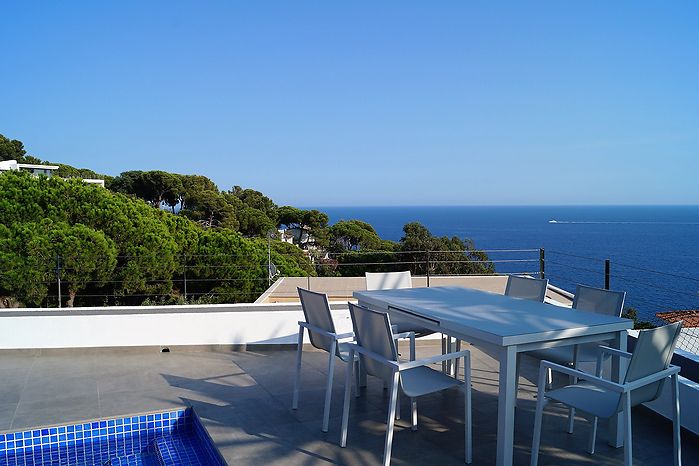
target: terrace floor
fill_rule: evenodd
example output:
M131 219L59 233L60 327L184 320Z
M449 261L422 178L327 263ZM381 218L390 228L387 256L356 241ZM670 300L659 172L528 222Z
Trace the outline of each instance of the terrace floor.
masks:
M290 410L296 351L280 350L236 352L190 351L157 352L149 349L117 350L99 349L32 351L0 351L0 432L91 419L116 417L186 405L192 405L229 465L303 465L326 464L369 465L380 464L384 441L387 395L379 381L369 378L366 391L361 398L353 398L347 449L338 448L345 365L338 361L333 394L330 432L324 435L320 430L327 359L326 354L306 348L299 411ZM463 464L463 397L459 391L448 391L419 399L420 429L413 433L405 421L397 421L393 449L393 464ZM606 445L607 429L601 424L597 453L592 457L584 451L589 430L587 422L580 418L573 436L564 432L566 410L551 405L546 410L540 464L592 465L623 464L622 449L614 449ZM473 380L474 464L495 464L498 363L479 349L472 348ZM633 414L635 465L667 465L672 459L671 423L644 408L637 408ZM516 422L514 464L529 464L535 400L535 361L524 358ZM692 433L683 432L683 464L699 464L699 443ZM437 353L437 345L418 345L418 357ZM403 399L402 411L408 413L408 399Z

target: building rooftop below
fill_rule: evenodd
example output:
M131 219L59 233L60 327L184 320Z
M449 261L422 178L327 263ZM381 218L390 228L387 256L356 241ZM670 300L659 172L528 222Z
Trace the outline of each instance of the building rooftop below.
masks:
M15 160L9 160L5 161L0 161L0 170L18 170L22 169L31 170L46 170L51 171L58 170L60 167L56 165L34 164L20 163Z
M678 310L676 311L662 312L656 313L656 316L666 322L671 323L682 321L684 328L694 328L699 327L699 310Z
M0 431L14 431L32 427L127 415L192 405L229 465L308 465L325 464L366 465L380 464L383 447L388 396L380 381L370 377L361 397L352 400L348 448L338 447L345 364L338 362L334 382L330 429L326 435L320 431L328 354L307 347L303 357L302 388L298 412L290 410L295 366L295 350L228 351L223 348L195 351L175 347L163 354L156 348L49 350L9 350L0 352ZM425 464L463 465L463 395L458 391L448 391L419 398L419 430L413 433L405 419L396 422L392 465ZM553 404L546 409L540 465L623 465L623 449L613 449L606 444L606 424L600 423L597 453L592 457L585 452L590 424L579 416L573 436L565 432L567 410ZM492 465L495 461L498 362L472 345L474 465ZM633 413L634 464L667 465L672 457L671 422L640 406ZM524 357L516 420L514 464L529 464L535 399L536 360ZM699 455L699 443L693 433L683 432L683 455L685 464L695 464ZM438 344L418 343L418 357L439 353ZM409 413L408 399L402 398L402 413Z

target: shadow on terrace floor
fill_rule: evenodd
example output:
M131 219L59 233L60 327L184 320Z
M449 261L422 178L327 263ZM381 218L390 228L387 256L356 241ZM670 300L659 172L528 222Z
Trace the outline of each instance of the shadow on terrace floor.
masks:
M326 435L320 431L327 361L326 353L305 350L299 411L290 410L295 366L295 351L223 352L185 352L159 353L154 350L115 350L103 349L13 352L0 352L0 431L69 423L83 420L116 417L186 405L193 406L229 465L307 465L324 464L369 465L380 464L385 431L387 396L380 381L370 378L362 397L352 399L348 447L342 450L338 445L345 364L338 363L334 382L330 430ZM463 396L453 389L419 399L419 431L412 432L405 420L398 420L394 439L393 465L463 464ZM602 465L622 464L622 450L608 447L605 440L606 429L601 425L597 455L591 456L584 451L589 430L587 422L579 418L574 436L564 433L566 410L554 406L547 409L544 424L541 464ZM472 348L473 382L474 464L491 465L495 459L498 363L478 349ZM640 407L634 411L634 464L665 465L672 456L671 426L669 422ZM516 421L515 464L528 464L535 402L533 384L522 379ZM683 441L684 464L697 464L699 448L696 436L685 433ZM534 380L536 371L535 361L523 358L522 374L527 380ZM418 357L438 353L438 347L431 345L418 345ZM402 412L408 414L408 399L403 399Z

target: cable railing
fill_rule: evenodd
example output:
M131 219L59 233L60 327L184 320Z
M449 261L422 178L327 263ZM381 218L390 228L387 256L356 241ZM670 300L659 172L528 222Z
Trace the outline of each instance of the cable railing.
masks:
M556 282L563 288L573 291L576 282L611 289L627 291L626 308L627 315L635 316L637 327L656 326L668 323L657 316L658 313L681 310L699 310L698 278L673 272L657 270L642 266L555 250L546 250L545 267L547 271L546 276ZM695 354L699 354L699 328L686 327L682 329L678 347ZM564 260L571 258L578 262L573 264Z
M99 275L91 271L94 264L70 261L68 268L61 257L47 257L40 268L38 263L31 268L0 271L0 298L14 297L8 283L25 280L15 293L33 293L30 298L16 297L9 305L32 305L41 307L90 306L253 302L261 296L277 278L295 276L310 279L328 277L347 278L364 276L365 272L411 271L414 276L424 277L424 283L428 286L443 282L443 278L473 275L513 274L548 278L551 284L573 293L577 284L627 291L626 306L636 312L639 325L659 325L664 322L655 315L660 312L699 309L699 278L672 271L655 270L649 267L577 253L539 248L478 250L349 251L329 252L312 251L274 252L265 257L242 254L194 254L167 256L161 264L155 256L147 254L117 256L117 264L106 273ZM695 330L683 329L683 348L699 354L699 333Z

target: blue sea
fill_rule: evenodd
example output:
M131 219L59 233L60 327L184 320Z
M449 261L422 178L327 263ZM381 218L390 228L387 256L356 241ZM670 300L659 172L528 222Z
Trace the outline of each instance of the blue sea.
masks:
M341 220L358 219L371 223L382 238L398 241L401 237L403 224L414 221L422 222L435 235L455 236L472 239L478 249L486 250L493 261L526 260L522 262L495 262L498 272L539 272L538 252L501 252L496 250L531 249L545 248L546 274L551 283L572 292L577 283L600 287L604 286L604 259L611 260L611 288L627 291L627 305L635 307L643 318L652 319L656 312L683 309L699 309L699 206L450 206L442 207L316 207L329 215L331 224Z

